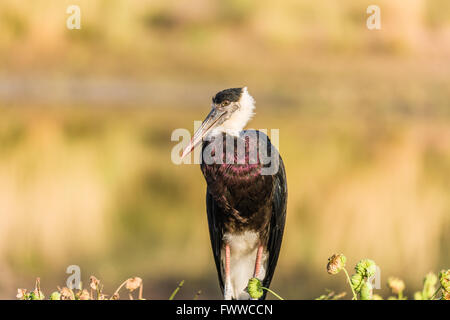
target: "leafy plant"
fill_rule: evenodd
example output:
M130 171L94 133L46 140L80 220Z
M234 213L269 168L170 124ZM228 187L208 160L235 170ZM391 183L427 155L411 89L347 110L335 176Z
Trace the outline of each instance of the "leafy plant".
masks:
M345 268L346 258L343 254L335 254L328 259L327 272L332 275L336 275L342 270L344 271L353 294L353 300L358 300L358 296L360 300L382 300L383 298L377 294L373 294L373 288L370 279L376 274L376 265L374 261L369 259L362 259L355 267L355 273L350 278ZM440 271L439 277L431 272L426 275L424 279L424 283L422 291L415 293L414 298L417 300L450 300L450 269ZM396 277L389 277L387 283L392 292L393 296L388 297L388 300L406 300L407 298L403 293L405 289L405 285L404 281ZM332 298L336 299L336 295L333 294L323 295L317 299L324 300Z
M119 292L124 286L127 290L128 296L130 300L134 300L133 293L134 291L139 289L138 296L138 300L144 300L142 296L143 292L143 282L141 278L137 277L129 278L122 283L111 296L108 295L103 292L103 286L99 279L94 276L91 276L89 282L89 288L82 288L82 283L79 289L73 289L66 287L56 287L59 289L51 293L49 297L50 300L116 300L120 299ZM40 278L36 278L35 290L29 292L25 289L18 289L17 298L21 300L44 300L45 296L40 288Z
M348 272L345 267L347 259L343 254L334 254L328 259L327 268L327 272L331 275L335 275L343 271L344 272L353 295L352 300L384 300L379 294L373 294L373 288L371 283L371 279L376 273L377 267L374 261L370 259L363 259L356 264L355 268L355 273L350 277ZM120 297L119 292L124 286L127 291L129 300L134 300L133 292L138 291L138 300L145 300L143 297L143 282L141 278L137 277L129 278L122 283L111 296L104 293L102 283L95 276L91 276L89 280L89 289L80 288L76 290L71 289L67 287L60 288L59 286L57 291L50 293L49 300L118 300ZM424 278L422 291L419 291L414 294L414 300L450 300L450 269L445 270L441 270L438 276L430 271ZM284 300L281 296L272 290L263 286L261 282L258 278L250 278L246 289L252 299L258 299L262 297L265 291L269 292L279 299ZM397 277L389 277L387 283L393 294L386 299L391 300L405 300L408 298L404 295L405 285L403 280ZM36 278L35 287L31 292L26 289L18 289L17 298L23 300L44 300L45 296L40 287L40 278ZM327 293L320 296L315 300L337 300L346 296L346 292L337 293L326 289ZM170 296L168 300L173 300L184 284L184 280L182 280ZM200 296L201 291L198 291L194 297L194 301Z
M262 285L261 281L257 278L251 278L248 283L247 290L247 291L252 299L258 299L262 297L263 295L263 290L267 290L266 291L271 293L279 299L284 300L283 298L273 291L268 288L262 286Z

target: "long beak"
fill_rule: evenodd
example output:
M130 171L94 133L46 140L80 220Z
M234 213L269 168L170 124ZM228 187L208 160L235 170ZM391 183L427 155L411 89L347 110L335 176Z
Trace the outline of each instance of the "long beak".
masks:
M215 126L217 126L219 120L225 115L226 111L218 111L217 109L213 108L206 118L202 123L202 124L194 134L188 146L184 150L181 159L185 159L183 158L192 152L192 151Z

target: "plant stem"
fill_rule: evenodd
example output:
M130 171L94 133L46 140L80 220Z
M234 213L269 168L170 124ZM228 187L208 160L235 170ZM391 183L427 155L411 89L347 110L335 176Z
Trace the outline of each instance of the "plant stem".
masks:
M440 290L442 286L440 285L436 291L430 298L430 300L433 300Z
M118 295L118 293L123 286L127 283L128 279L124 281L117 289L114 293L112 297L114 297L117 293Z
M41 297L40 284L40 278L38 278L40 277L36 278L36 282L35 286L38 293L38 296L41 301Z
M169 298L169 300L173 300L175 296L183 285L184 284L184 280L183 280L179 283L178 287L174 290L172 294Z
M199 296L203 293L202 292L200 289L199 292L198 290L196 294L193 299L194 300L198 300Z
M139 289L139 293L138 298L139 300L143 300L143 283L141 283L141 285Z
M345 273L349 284L352 291L353 297L352 301L353 300L357 300L357 296L352 285L350 278L347 271L345 267L344 266L343 270Z
M263 289L269 292L275 296L280 300L284 300L284 299L273 291L268 288L264 287L260 287Z

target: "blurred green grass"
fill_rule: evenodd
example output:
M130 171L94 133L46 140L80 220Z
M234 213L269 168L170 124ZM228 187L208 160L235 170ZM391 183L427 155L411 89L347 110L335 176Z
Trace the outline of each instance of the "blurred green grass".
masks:
M285 298L315 298L326 288L342 290L342 281L325 273L327 258L334 252L345 252L353 266L362 257L372 257L381 268L383 285L388 275L404 275L410 293L421 287L422 274L450 265L450 206L448 192L450 177L450 81L448 77L450 45L449 20L443 0L412 1L405 7L402 1L379 1L382 9L382 31L370 32L365 27L367 1L312 2L226 1L76 1L82 7L82 30L69 32L65 27L67 1L36 0L32 2L5 0L0 5L0 182L0 297L13 298L17 287L26 287L39 275L47 291L64 282L67 265L80 264L85 282L92 273L105 281L106 289L113 289L119 280L135 275L144 278L146 298L166 298L181 279L187 280L178 297L191 299L200 288L204 298L220 298L208 236L204 200L206 187L198 166L175 166L170 160L172 130L179 128L193 129L193 120L202 120L207 113L211 96L222 88L246 85L257 100L257 114L250 128L280 128L280 149L287 167L289 190L288 217L285 238L273 286Z

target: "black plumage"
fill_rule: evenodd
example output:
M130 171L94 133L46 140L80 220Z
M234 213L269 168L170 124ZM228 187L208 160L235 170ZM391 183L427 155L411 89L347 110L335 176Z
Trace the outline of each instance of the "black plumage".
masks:
M258 234L260 242L268 256L266 273L262 282L264 287L269 287L276 267L282 240L286 215L287 191L285 168L282 160L278 152L271 144L267 136L258 130L256 135L251 135L245 139L245 163L219 164L201 164L201 169L207 182L206 204L211 243L221 289L223 290L224 269L222 256L224 244L223 237L225 233L238 233L246 231L252 231ZM261 175L261 169L270 165L270 163L264 164L256 158L256 164L250 164L251 155L249 154L252 148L259 148L259 143L254 139L267 139L267 154L278 162L278 169L275 174L267 175ZM222 145L216 144L225 148L227 144L226 134L223 134L217 138L222 139ZM237 141L240 137L233 137L234 143L234 157L237 158ZM211 143L215 144L215 140L203 142L203 152ZM225 162L226 152L224 152L223 162ZM212 147L213 152L219 151ZM243 137L248 132L243 132ZM261 299L265 298L265 293Z
M218 105L222 104L225 101L232 102L236 102L240 99L242 91L242 88L229 88L231 89L226 89L219 92L212 98L213 103L217 104Z

